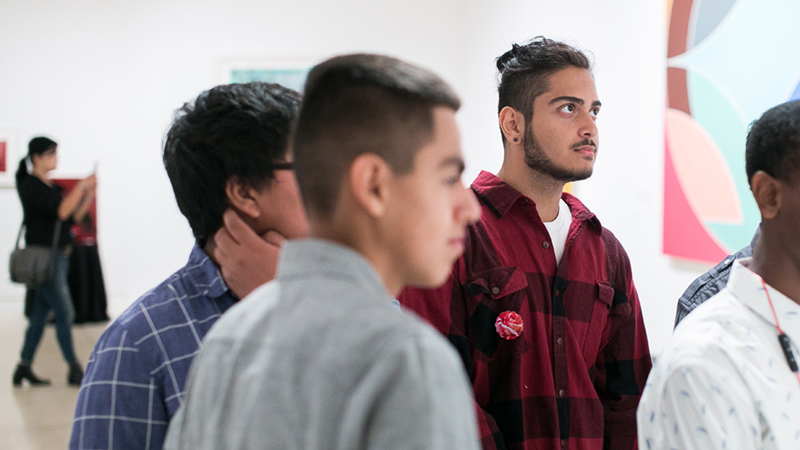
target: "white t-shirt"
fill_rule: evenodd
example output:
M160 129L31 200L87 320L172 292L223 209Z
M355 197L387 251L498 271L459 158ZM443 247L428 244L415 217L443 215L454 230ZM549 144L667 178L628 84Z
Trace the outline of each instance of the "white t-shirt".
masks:
M556 219L550 222L543 222L550 236L557 263L559 263L564 251L569 229L573 218L570 210L565 201L562 198L559 202L559 211Z

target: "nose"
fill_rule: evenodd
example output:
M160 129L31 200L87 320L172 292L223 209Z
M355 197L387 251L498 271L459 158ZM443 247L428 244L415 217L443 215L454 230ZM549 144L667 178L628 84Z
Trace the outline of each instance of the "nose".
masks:
M588 112L583 115L583 122L581 127L579 131L580 136L584 138L593 138L597 136L598 130L596 125L595 118Z
M457 210L457 219L464 222L466 224L470 224L475 222L479 219L481 212L480 205L474 193L471 188L463 188L459 206Z

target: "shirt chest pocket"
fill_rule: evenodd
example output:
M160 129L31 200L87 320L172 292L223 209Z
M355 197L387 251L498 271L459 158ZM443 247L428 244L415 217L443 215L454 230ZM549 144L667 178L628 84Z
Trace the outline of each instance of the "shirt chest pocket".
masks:
M610 283L602 281L596 284L597 294L592 306L592 312L583 347L583 355L588 368L596 362L598 353L608 342L615 327L615 323L632 313L630 306L624 295L617 293Z
M470 312L469 322L476 353L477 359L483 362L487 362L497 358L523 353L529 350L531 346L524 328L527 324L528 314L522 309L526 302L526 289L528 285L527 278L523 270L513 267L491 269L477 274L463 286L467 296L468 307ZM523 330L520 336L513 339L506 339L500 336L496 328L496 321L499 315L507 311L512 311L520 315L523 321Z

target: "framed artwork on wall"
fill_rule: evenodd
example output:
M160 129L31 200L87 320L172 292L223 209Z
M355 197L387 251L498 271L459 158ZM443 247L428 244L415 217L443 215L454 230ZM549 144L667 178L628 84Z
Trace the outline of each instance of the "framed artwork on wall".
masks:
M0 188L14 188L15 184L15 180L14 175L16 171L18 162L17 158L16 137L14 133L0 129Z
M97 241L97 206L96 201L93 201L86 215L82 221L73 224L71 231L74 236L74 243L78 245L96 245ZM67 193L74 189L81 180L77 178L60 178L51 180L65 190L64 193Z
M262 58L242 58L240 59L224 59L220 65L220 82L224 84L233 83L244 83L259 81L282 84L282 86L302 92L304 82L310 69L316 63L309 59L284 59Z

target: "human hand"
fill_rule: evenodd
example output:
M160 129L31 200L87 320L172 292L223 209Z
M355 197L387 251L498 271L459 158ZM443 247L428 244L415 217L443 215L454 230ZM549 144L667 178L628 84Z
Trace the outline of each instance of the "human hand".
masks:
M95 174L92 174L79 182L79 187L85 192L95 191L97 183Z
M259 237L234 211L228 208L223 215L224 226L213 236L214 244L213 257L219 265L224 280L228 287L240 298L244 298L258 287L274 278L276 270L281 247L286 239L276 231L270 231Z

